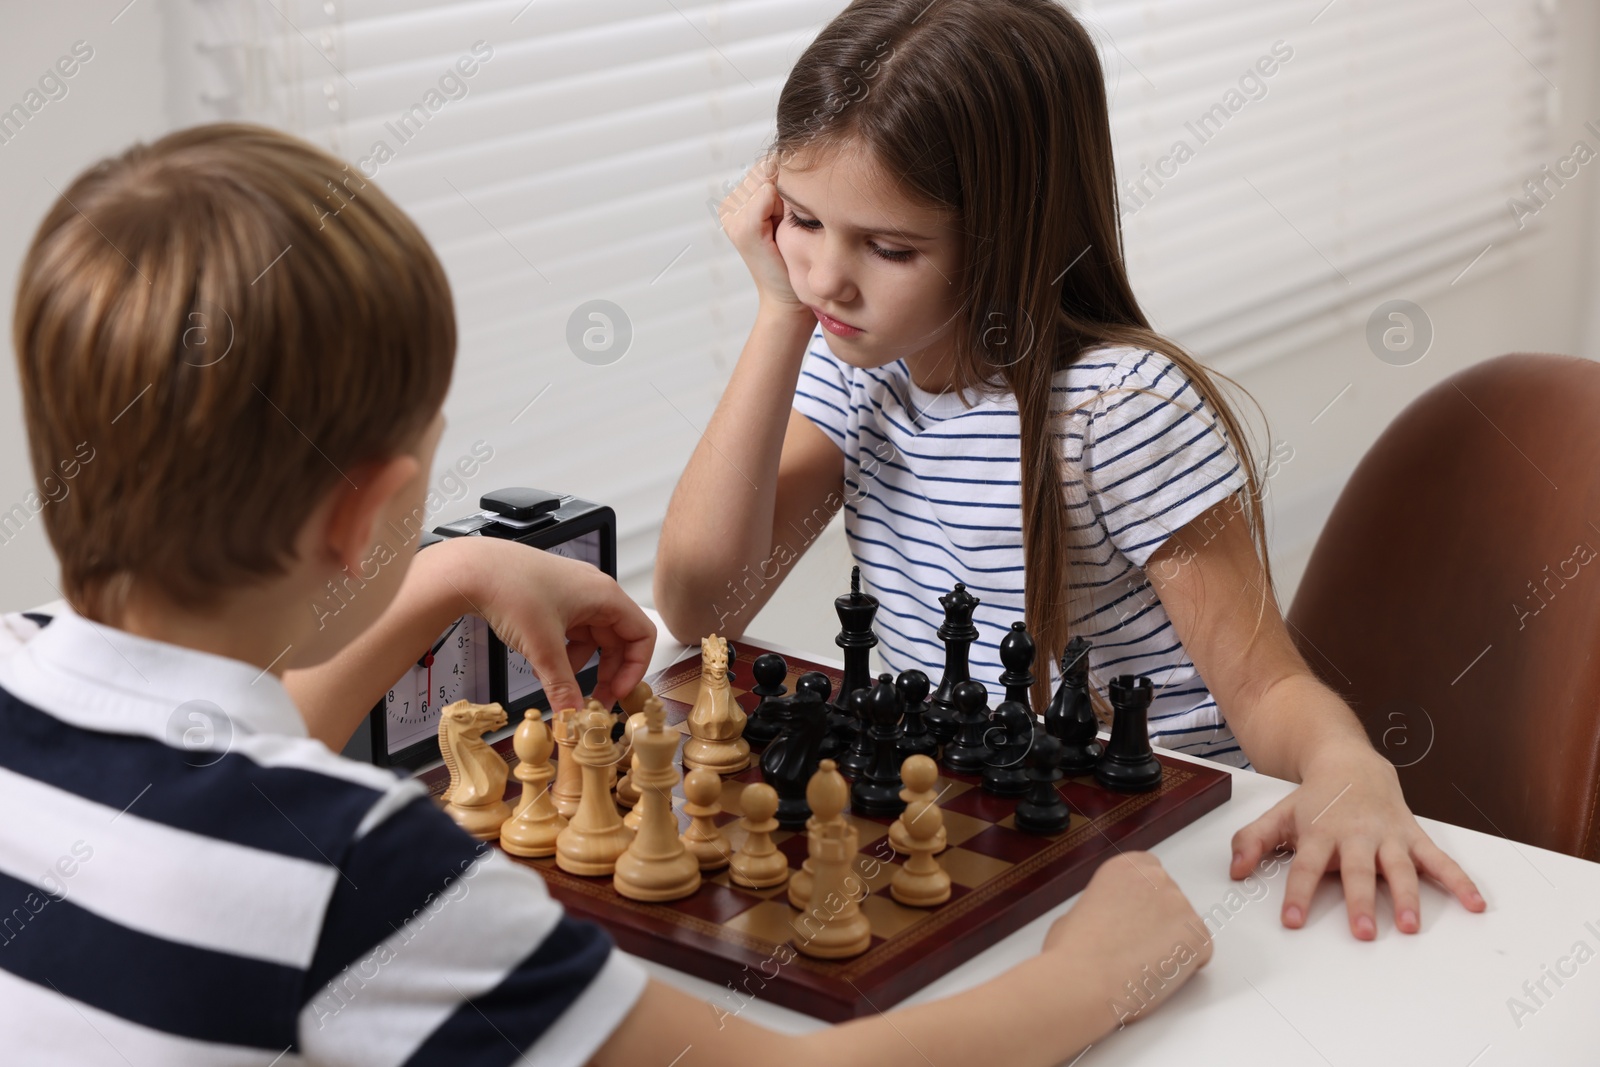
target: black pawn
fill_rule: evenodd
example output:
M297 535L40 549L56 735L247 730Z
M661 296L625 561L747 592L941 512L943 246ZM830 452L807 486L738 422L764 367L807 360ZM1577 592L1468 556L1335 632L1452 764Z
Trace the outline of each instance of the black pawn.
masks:
M783 729L763 752L760 765L763 779L778 793L777 821L785 830L802 830L812 813L805 795L807 786L821 759L820 750L826 734L827 706L814 688L802 689L803 678L797 682L794 696L772 698L782 710Z
M1103 753L1097 737L1098 726L1088 688L1089 644L1083 637L1073 637L1062 654L1061 665L1061 680L1045 715L1046 732L1060 742L1060 768L1068 777L1091 774Z
M1009 700L1001 703L995 710L989 730L989 740L992 753L991 760L983 767L981 789L994 795L1010 797L1023 795L1028 790L1028 780L1023 767L1034 738L1034 721L1025 704Z
M971 619L980 601L969 593L963 584L958 582L950 593L938 598L945 612L944 622L936 633L946 648L946 661L943 675L932 697L925 718L928 730L940 744L948 743L953 737L958 725L958 714L955 697L957 687L970 679L969 657L971 644L980 636Z
M999 657L1004 669L998 680L1006 689L1004 701L1020 703L1031 711L1030 689L1035 680L1030 670L1036 655L1035 644L1027 631L1025 621L1013 622L1010 630L1002 640L999 649Z
M941 763L947 770L960 774L979 775L993 756L987 742L988 726L987 691L981 682L969 680L957 685L954 695L958 717L955 737L944 747Z
M900 693L904 707L902 733L896 750L900 760L916 754L935 756L938 750L938 743L928 731L924 719L926 700L930 687L930 682L926 674L920 670L911 669L901 673L895 681L896 687Z
M868 716L865 724L873 747L872 761L863 773L853 781L850 804L853 812L872 817L895 817L905 810L907 804L900 796L903 785L896 749L900 734L900 721L903 711L902 699L889 674L881 674L866 701Z
M782 684L788 672L786 661L777 653L766 653L753 660L752 671L755 681L751 691L760 700L748 719L743 736L753 747L760 748L771 742L777 735L783 725L774 714L770 700L787 694L787 688Z
M874 750L873 742L869 733L868 703L872 689L863 686L852 693L849 705L855 724L849 749L837 760L839 770L842 775L852 780L861 776L872 762Z
M1058 768L1061 742L1046 733L1036 738L1027 760L1028 793L1015 809L1014 822L1017 829L1032 834L1056 834L1065 831L1069 826L1071 813L1056 784L1063 776Z
M1110 741L1095 769L1095 781L1106 788L1130 792L1147 791L1158 786L1162 776L1162 765L1154 756L1148 734L1148 712L1153 696L1152 680L1145 676L1120 675L1111 682L1110 693L1114 716Z
M800 676L795 683L795 697L805 693L814 694L825 706L825 731L820 758L829 758L836 759L843 754L844 746L834 737L834 717L836 713L829 701L832 690L831 681L825 673L813 671Z

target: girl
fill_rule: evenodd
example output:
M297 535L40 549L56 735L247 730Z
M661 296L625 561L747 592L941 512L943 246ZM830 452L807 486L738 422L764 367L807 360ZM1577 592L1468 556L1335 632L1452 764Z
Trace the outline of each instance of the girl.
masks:
M1300 789L1233 838L1232 877L1244 878L1266 851L1283 842L1296 846L1281 921L1298 928L1324 871L1341 870L1352 933L1374 938L1376 874L1388 880L1398 929L1419 930L1418 869L1440 881L1473 911L1485 906L1468 876L1426 836L1405 805L1393 767L1373 751L1352 711L1312 674L1293 646L1271 594L1258 475L1246 435L1211 376L1176 344L1151 330L1124 273L1104 78L1090 36L1059 3L1034 0L856 0L806 49L781 92L772 148L722 206L723 224L751 271L760 297L756 323L720 403L675 492L662 533L655 580L656 606L676 638L690 642L713 630L737 637L791 564L838 509L864 579L880 600L878 649L890 671L918 665L936 679L942 666L938 596L960 580L980 599L971 673L990 685L999 676L998 641L1013 619L1025 617L1037 644L1035 706L1042 709L1069 636L1091 639L1091 677L1099 691L1118 673L1150 674L1160 694L1151 711L1151 736L1163 744L1301 782Z

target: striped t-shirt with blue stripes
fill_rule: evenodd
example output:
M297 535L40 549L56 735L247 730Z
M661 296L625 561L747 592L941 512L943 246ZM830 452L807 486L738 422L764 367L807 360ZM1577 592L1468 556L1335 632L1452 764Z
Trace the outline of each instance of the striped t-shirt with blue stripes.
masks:
M646 982L641 966L615 949L603 929L567 917L536 874L460 831L414 781L342 758L312 738L278 677L247 663L136 636L67 611L53 615L0 616L0 884L0 1022L7 1063L97 1065L422 1065L584 1064L631 1010Z
M937 598L960 580L982 601L973 618L980 634L970 653L971 675L998 694L999 640L1024 613L1018 413L1011 395L932 394L914 385L902 361L870 370L848 366L831 351L819 325L810 341L793 406L823 430L844 452L845 531L867 589L881 600L875 624L882 663L891 673L918 666L936 682L943 670L944 647L935 634L944 617ZM1065 465L1066 520L1074 543L1071 632L1092 641L1090 683L1102 692L1117 674L1148 674L1157 692L1149 714L1151 739L1161 746L1243 767L1249 764L1179 639L1143 568L1168 535L1219 505L1248 484L1244 469L1212 410L1177 364L1157 352L1121 346L1089 350L1055 376L1054 400Z

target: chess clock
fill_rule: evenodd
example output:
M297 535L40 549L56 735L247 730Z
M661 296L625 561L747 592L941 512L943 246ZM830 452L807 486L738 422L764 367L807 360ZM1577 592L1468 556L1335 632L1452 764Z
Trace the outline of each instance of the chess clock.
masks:
M415 768L439 758L437 735L439 709L457 700L501 703L514 725L528 707L548 708L548 699L525 657L499 639L483 619L469 613L453 621L383 697L345 747L344 755L381 766ZM484 494L478 513L437 527L420 537L417 552L449 537L472 536L499 537L586 562L614 578L616 574L616 529L613 509L580 499L527 488L511 488ZM596 652L576 677L585 692L595 685L599 658Z

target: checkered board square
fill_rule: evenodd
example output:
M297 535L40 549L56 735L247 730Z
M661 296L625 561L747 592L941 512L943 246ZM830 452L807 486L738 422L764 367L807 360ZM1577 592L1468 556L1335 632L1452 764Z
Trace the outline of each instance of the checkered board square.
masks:
M861 904L874 934L868 951L849 960L823 961L801 955L789 944L801 913L788 905L786 885L758 891L734 885L726 870L707 875L699 891L685 900L656 904L632 901L615 892L610 878L585 878L563 872L552 859L519 861L537 869L568 912L603 924L625 950L728 987L728 1011L754 996L831 1022L854 1018L897 1003L1082 889L1100 862L1119 851L1148 848L1229 799L1232 781L1226 771L1167 758L1157 750L1165 771L1158 790L1122 795L1098 787L1091 777L1065 779L1058 786L1073 812L1070 826L1058 836L1029 835L1014 828L1015 801L983 793L977 778L943 772L937 786L949 846L937 857L953 881L948 903L924 910L900 905L887 892L896 865L904 860L890 848L887 835L893 820L848 815L859 834L858 873L869 891ZM668 724L684 731L700 682L700 652L692 649L682 660L647 679L665 707ZM743 843L737 817L743 787L761 780L757 753L750 768L724 780L721 822L735 849ZM748 642L730 642L736 653L732 689L746 713L756 705L750 663L768 649ZM779 830L773 838L795 870L806 860L806 835ZM837 687L842 671L790 657L788 687L805 671L821 670ZM446 783L436 772L424 777L437 795ZM685 828L681 782L673 799ZM509 737L495 746L514 764Z

